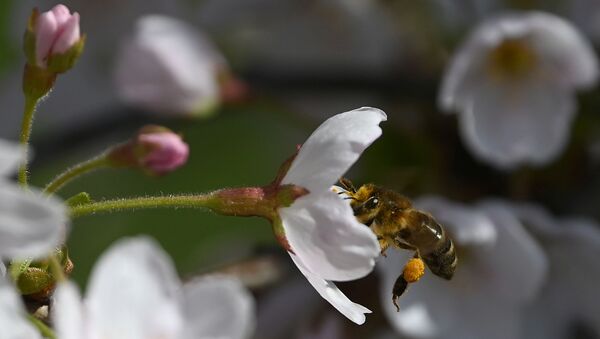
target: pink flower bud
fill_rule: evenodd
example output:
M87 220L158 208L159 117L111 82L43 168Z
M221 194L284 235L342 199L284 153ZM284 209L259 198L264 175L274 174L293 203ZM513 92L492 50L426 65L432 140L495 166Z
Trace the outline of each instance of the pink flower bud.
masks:
M50 10L39 15L34 25L35 41L35 59L37 67L46 68L48 64L48 60L51 56L68 52L72 48L80 41L79 14L75 13L71 14L69 10L66 6L59 4Z
M137 145L141 151L138 160L140 167L151 174L160 175L166 174L178 168L187 162L189 152L189 148L179 135L169 131L152 132L146 133L142 131L138 136Z

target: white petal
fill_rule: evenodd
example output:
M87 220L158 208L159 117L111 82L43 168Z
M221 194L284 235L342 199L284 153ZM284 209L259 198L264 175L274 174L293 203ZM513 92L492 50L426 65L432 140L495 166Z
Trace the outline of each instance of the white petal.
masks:
M129 104L139 105L153 112L188 115L215 104L218 99L218 84L216 79L218 68L224 66L224 61L204 35L187 24L176 19L158 15L149 15L138 20L135 35L124 43L118 56L115 77L120 96Z
M596 56L591 45L570 23L559 17L547 13L537 12L529 15L525 18L531 27L530 40L536 51L545 75L551 80L562 84L567 87L589 87L597 81L598 75L598 65Z
M351 301L339 290L335 284L330 281L325 280L310 271L302 262L298 257L290 253L290 256L301 272L322 297L326 300L340 312L349 319L359 325L363 324L366 320L365 313L371 313L371 311L363 306L355 303Z
M85 332L86 320L80 294L76 286L72 282L67 282L59 285L56 290L54 296L54 302L52 310L52 318L58 338L63 339L79 339L88 337Z
M27 319L27 314L23 306L20 298L15 289L4 277L0 277L0 327L2 335L2 339L36 339L41 337L38 331L31 325Z
M236 279L218 276L200 278L184 285L183 290L184 312L186 320L184 335L179 338L186 339L202 339L217 338L238 339L249 338L253 333L255 325L255 305L253 297L245 287Z
M497 233L495 225L485 213L458 203L455 203L440 197L421 197L414 201L414 205L418 208L431 213L435 218L439 222L450 232L454 241L462 246L493 246L497 240Z
M59 245L64 239L67 223L66 209L63 203L52 197L41 196L39 192L27 192L15 185L0 182L0 257L22 258L27 257L38 257L46 255Z
M9 176L16 173L18 166L22 163L25 158L24 148L15 143L0 139L0 180L5 180Z
M342 176L354 163L365 149L382 134L379 123L387 119L386 113L376 108L364 107L333 116L320 125L305 142L294 160L282 182L284 184L293 184L307 188L312 193L326 190Z
M375 258L379 257L380 249L376 237L370 229L357 221L349 205L330 190L317 194L309 194L298 199L289 207L280 209L279 213L284 227L286 237L293 251L311 272L326 280L343 281L360 278L371 272L375 263Z
M498 237L493 253L489 253L486 264L494 268L489 273L488 287L493 288L498 295L502 295L505 300L523 301L527 301L537 296L547 276L549 265L547 257L538 244L524 228L513 212L500 202L489 200L478 204L479 208L484 211L496 225Z
M537 81L523 82L513 87L507 84L491 83L482 83L472 90L472 100L466 104L465 111L458 116L463 138L470 150L480 158L501 168L510 168L522 163L538 165L544 164L556 157L565 146L568 139L571 124L575 111L575 104L572 92L559 86Z
M86 304L91 325L98 338L124 339L175 338L179 335L182 328L182 315L179 305L177 289L180 285L171 261L158 244L149 238L139 237L119 241L101 256L92 273L87 293Z
M600 300L598 289L600 282L600 268L597 263L600 253L600 227L597 223L582 219L573 218L560 220L554 218L537 205L513 205L514 210L544 247L549 257L550 263L550 276L538 298L528 309L528 318L524 325L527 337L563 338L567 336L568 331L573 329L573 325L581 325L600 334L600 315L597 311Z

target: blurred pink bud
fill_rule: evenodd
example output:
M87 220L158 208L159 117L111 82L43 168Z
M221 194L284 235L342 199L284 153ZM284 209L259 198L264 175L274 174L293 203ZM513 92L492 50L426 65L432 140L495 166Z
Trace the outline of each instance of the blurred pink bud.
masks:
M71 14L69 10L66 6L59 4L50 10L39 15L34 25L35 41L35 62L38 67L46 68L48 64L48 60L51 56L59 54L64 54L76 45L80 40L79 15L78 13Z
M138 160L140 167L151 174L159 175L163 175L175 170L187 162L189 151L188 145L184 142L180 136L170 131L145 132L143 131L138 135L137 146L141 150Z

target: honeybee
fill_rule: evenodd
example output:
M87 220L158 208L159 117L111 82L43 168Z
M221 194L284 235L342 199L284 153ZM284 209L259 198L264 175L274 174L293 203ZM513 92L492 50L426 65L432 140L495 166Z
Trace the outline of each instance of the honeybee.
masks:
M410 200L404 196L392 190L371 184L366 184L356 189L350 180L343 178L339 180L343 190L338 190L338 194L344 194L346 199L351 199L350 204L358 221L368 226L375 233L380 244L382 256L390 246L414 251L414 258L405 266L404 270L396 280L392 293L392 301L398 310L397 298L403 294L409 283L418 280L424 273L423 261L434 275L449 280L451 279L457 266L457 257L454 245L444 229L430 214L413 208ZM415 273L415 268L420 272Z

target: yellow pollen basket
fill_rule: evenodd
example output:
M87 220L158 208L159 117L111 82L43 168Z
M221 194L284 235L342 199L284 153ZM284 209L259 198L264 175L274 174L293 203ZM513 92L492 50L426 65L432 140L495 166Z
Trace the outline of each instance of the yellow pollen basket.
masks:
M506 39L491 51L489 57L489 67L494 74L503 77L509 77L522 76L531 72L537 62L537 58L534 52L527 42L522 39Z
M403 272L403 277L406 282L411 283L418 281L425 273L425 266L423 261L419 258L411 258L405 266Z

